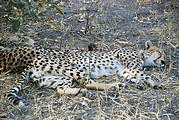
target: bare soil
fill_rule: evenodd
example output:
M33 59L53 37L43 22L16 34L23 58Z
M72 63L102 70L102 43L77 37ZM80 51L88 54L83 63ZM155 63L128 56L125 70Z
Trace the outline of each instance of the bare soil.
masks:
M25 23L21 26L20 31L14 34L8 26L1 26L0 46L7 48L12 48L17 46L28 45L41 46L45 48L62 49L70 49L83 48L87 49L88 44L96 42L99 43L102 47L112 49L116 46L132 47L138 49L144 49L144 41L151 40L155 46L163 48L167 56L166 61L166 66L164 69L154 68L147 68L146 72L151 74L153 77L158 79L157 82L162 83L167 87L163 90L158 90L147 87L143 90L137 90L132 82L128 88L112 88L106 91L88 91L79 93L77 96L65 95L59 95L53 90L44 88L40 88L34 84L30 84L25 87L22 92L22 97L26 104L25 108L19 108L10 104L5 100L4 95L18 80L18 73L8 73L0 75L0 119L35 120L41 119L66 120L97 120L119 119L126 120L175 120L179 119L179 45L179 5L177 1L153 0L155 1L141 0L93 0L89 1L85 0L65 0L64 5L64 15L60 15L55 9L50 11L48 16L41 17L35 22L31 22ZM116 76L110 76L112 77L98 79L99 82L110 83L122 80ZM28 38L28 41L24 41L23 37Z

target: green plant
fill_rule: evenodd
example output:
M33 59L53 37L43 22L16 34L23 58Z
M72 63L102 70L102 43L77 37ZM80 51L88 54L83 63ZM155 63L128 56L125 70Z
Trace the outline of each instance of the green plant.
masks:
M20 28L21 25L24 24L29 23L27 22L33 21L33 22L37 21L39 17L46 16L50 9L54 9L54 8L61 14L63 14L62 8L60 8L65 6L60 5L60 1L53 2L55 1L51 0L26 0L22 1L18 0L10 0L8 1L2 1L0 5L0 24L2 25L3 22L6 22L7 25L11 25L12 29L13 32L17 32Z

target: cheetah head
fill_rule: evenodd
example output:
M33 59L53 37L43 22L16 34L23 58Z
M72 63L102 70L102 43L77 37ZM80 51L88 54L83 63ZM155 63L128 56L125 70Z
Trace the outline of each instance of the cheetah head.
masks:
M143 67L147 66L151 66L164 67L165 65L165 55L164 51L160 48L158 48L154 46L153 45L151 42L152 41L146 41L145 44L145 50L144 48L143 54L144 62Z

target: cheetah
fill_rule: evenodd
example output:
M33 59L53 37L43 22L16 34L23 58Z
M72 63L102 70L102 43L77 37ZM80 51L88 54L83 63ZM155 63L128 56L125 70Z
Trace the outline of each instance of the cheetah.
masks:
M155 47L150 41L145 41L145 50L135 50L128 48L118 48L108 52L92 51L83 51L85 52L77 51L63 52L59 50L53 50L36 47L20 47L14 48L9 51L0 52L0 72L11 70L18 67L23 67L24 69L20 76L17 84L7 92L6 97L9 102L20 107L25 106L25 105L19 94L23 86L30 82L30 81L40 86L45 86L45 87L54 89L60 94L75 94L79 93L82 88L88 89L103 90L107 89L113 86L118 86L122 83L114 83L109 84L97 83L92 79L100 78L102 76L110 76L115 74L124 77L128 81L133 81L138 89L142 89L144 84L144 83L154 88L161 86L156 84L149 75L147 75L143 69L146 66L150 66L163 67L165 64L165 55L164 51L160 48ZM80 87L78 88L74 88L72 87L75 82L79 83Z

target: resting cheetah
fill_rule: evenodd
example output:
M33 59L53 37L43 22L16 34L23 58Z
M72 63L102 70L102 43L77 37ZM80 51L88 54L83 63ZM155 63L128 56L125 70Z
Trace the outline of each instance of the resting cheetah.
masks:
M137 88L141 89L143 86L143 81L152 87L157 86L151 78L150 76L146 75L142 69L145 66L152 66L163 67L165 64L165 55L162 49L153 46L151 42L147 41L145 44L145 49L137 51L127 48L119 48L109 52L89 51L84 52L78 51L72 51L68 53L65 53L58 50L46 50L42 48L28 47L22 47L14 48L10 51L6 51L0 54L0 68L1 72L13 69L19 67L25 67L25 69L22 73L19 81L16 86L11 89L7 94L7 99L12 103L19 106L24 106L24 104L19 96L19 92L20 92L24 84L29 82L30 80L40 86L47 86L45 87L56 89L58 93L63 94L77 94L81 88L72 88L72 83L77 82L85 88L90 89L102 89L100 90L108 89L109 87L118 85L118 83L108 84L99 84L95 83L92 79L98 78L102 76L109 76L113 74L116 74L125 78L129 81L135 82Z

